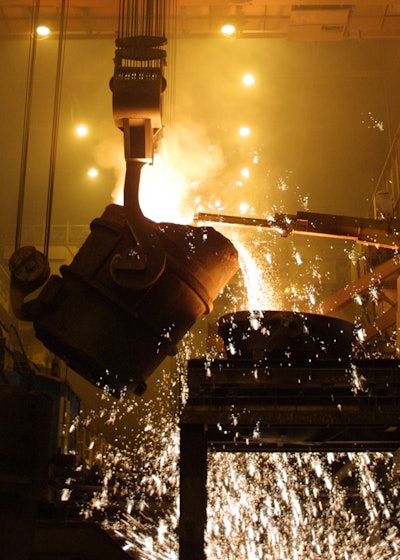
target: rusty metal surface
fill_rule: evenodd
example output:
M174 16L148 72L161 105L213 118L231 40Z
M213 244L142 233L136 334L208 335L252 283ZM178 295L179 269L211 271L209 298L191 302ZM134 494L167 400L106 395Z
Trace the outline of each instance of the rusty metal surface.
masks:
M211 228L197 228L172 224L153 224L166 255L166 268L154 285L139 288L133 278L142 271L133 269L126 271L133 276L131 289L127 279L123 286L115 282L110 270L115 254L134 252L135 242L128 225L124 207L109 205L101 218L92 221L92 232L70 265L61 267L61 276L52 276L37 298L34 325L37 336L47 347L64 360L76 371L95 384L119 392L125 388L140 393L145 389L145 380L168 355L176 354L178 342L202 315L210 311L214 300L238 268L238 258L236 250L228 240Z
M371 449L395 450L400 444L400 422L398 412L400 395L399 364L398 360L310 361L230 360L217 360L207 363L203 359L189 360L188 369L189 400L182 413L181 421L183 425L206 425L208 446L226 451L321 450ZM363 381L363 389L356 391L351 377L356 373Z
M181 414L180 427L181 438L180 493L181 512L179 529L180 545L179 560L205 560L204 528L206 524L207 484L207 451L232 452L300 452L397 450L400 444L400 424L399 413L400 385L398 373L400 364L398 360L325 361L316 359L311 361L235 359L222 360L197 359L188 361L189 399ZM355 392L351 377L356 373L363 379L363 389Z
M337 311L352 301L358 295L362 295L372 287L370 286L379 286L385 282L390 277L397 277L400 267L400 263L397 257L384 262L376 267L370 272L352 282L339 291L334 293L324 300L322 304L322 309L323 313L332 313Z
M390 221L374 219L299 211L295 214L289 214L279 213L267 219L200 212L195 215L195 220L199 222L215 222L245 226L270 229L285 237L293 233L313 237L331 238L352 241L366 245L389 249L397 251L400 245L399 220L395 219Z

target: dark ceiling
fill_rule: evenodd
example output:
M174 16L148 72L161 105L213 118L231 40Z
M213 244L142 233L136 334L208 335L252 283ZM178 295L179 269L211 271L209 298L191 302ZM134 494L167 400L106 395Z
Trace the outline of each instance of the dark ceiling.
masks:
M287 38L291 40L324 41L340 40L346 38L400 38L400 4L396 2L386 2L382 0L353 0L344 4L341 0L333 0L314 2L310 0L299 0L292 2L285 0L238 0L234 1L220 0L176 0L168 2L170 18L177 36L214 36L228 19L236 25L239 35L245 37L260 37ZM95 37L113 35L117 27L119 0L69 0L68 5L68 30L70 34ZM7 0L0 0L0 35L17 35L25 32L29 29L32 11L37 2L30 0L21 0L14 2ZM40 3L41 15L51 21L57 20L61 2L57 0L49 0Z

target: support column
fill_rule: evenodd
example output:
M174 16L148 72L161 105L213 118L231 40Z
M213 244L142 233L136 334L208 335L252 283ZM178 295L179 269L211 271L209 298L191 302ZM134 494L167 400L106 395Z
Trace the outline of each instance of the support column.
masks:
M179 534L179 560L205 560L204 545L204 537L206 521L207 493L206 483L207 479L207 444L204 424L182 424L180 428L180 511Z

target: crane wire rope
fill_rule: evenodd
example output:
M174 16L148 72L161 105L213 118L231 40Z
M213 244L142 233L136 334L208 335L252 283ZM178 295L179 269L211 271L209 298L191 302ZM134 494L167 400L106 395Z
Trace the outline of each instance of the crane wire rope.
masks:
M54 190L54 185L58 137L62 87L65 52L65 43L67 27L69 0L62 0L61 5L59 25L59 35L57 59L56 76L53 106L53 115L52 132L50 148L50 159L48 180L47 198L44 243L44 255L48 257L50 238L52 210Z
M28 150L30 134L31 117L32 109L32 97L36 56L36 50L37 42L36 29L38 24L40 5L40 0L33 0L29 51L28 56L27 75L25 97L25 104L22 137L21 160L20 166L19 185L15 239L15 250L19 249L21 245L23 216L24 208L26 180Z
M117 39L121 39L129 37L140 37L165 36L167 9L167 0L120 0L119 5L119 13Z

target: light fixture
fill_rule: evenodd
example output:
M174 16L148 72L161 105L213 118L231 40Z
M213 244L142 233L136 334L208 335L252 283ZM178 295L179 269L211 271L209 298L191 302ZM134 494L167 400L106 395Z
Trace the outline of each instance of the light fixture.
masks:
M227 23L222 26L221 29L222 34L226 36L231 37L236 33L236 28L233 24Z
M87 135L88 133L88 129L86 125L82 124L81 124L77 126L75 130L77 135L81 137L83 137Z
M98 175L98 170L95 168L90 168L87 173L90 178L96 178Z
M242 81L243 84L248 87L252 86L255 82L254 76L252 74L248 73L243 76Z
M248 137L250 134L250 128L246 126L243 126L239 128L239 135L243 137Z
M44 25L41 25L36 28L36 33L39 38L45 38L49 36L50 34L50 29L48 26Z

